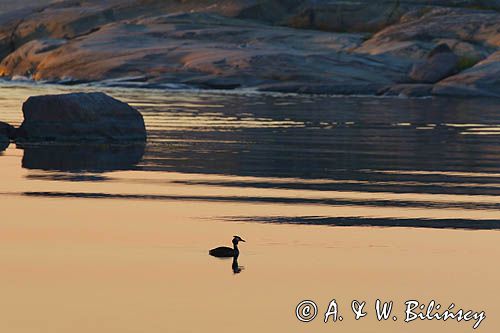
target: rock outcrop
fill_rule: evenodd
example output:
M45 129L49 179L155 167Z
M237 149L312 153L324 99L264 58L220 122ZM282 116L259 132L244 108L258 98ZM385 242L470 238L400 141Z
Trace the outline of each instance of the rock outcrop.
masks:
M16 135L16 129L12 126L6 123L0 121L0 141L4 142L8 142L15 139Z
M500 50L472 67L458 74L441 81L434 87L433 92L436 95L461 96L484 97L500 97Z
M473 10L469 9L440 7L436 8L430 7L419 7L405 13L396 24L390 26L378 32L355 51L375 55L383 54L420 60L425 59L430 51L437 45L443 43L448 44L454 53L461 57L475 58L484 57L500 46L500 13L490 10Z
M447 44L440 44L430 52L426 60L421 63L418 63L414 65L409 75L412 80L419 83L435 83L457 72L458 68L459 59L450 49Z
M380 90L377 95L389 96L402 97L426 97L431 95L433 88L433 84L396 84L398 85L393 85Z
M30 97L23 105L24 120L18 131L17 141L38 141L75 142L90 141L113 142L146 141L146 132L144 122L141 114L129 105L102 93L73 93L61 95L50 95Z
M11 140L12 140L15 135L15 128L10 125L6 123L0 121L0 152L4 151L9 145Z
M0 75L7 78L26 77L36 80L63 83L98 82L115 85L168 88L173 84L215 89L254 88L261 90L353 94L375 94L384 87L415 82L438 82L434 91L438 92L451 74L456 82L447 86L470 85L471 77L464 74L476 70L482 78L475 92L489 95L498 93L493 77L483 70L484 61L498 62L492 55L500 49L500 1L466 0L370 0L342 1L310 0L209 0L201 2L194 0L173 1L151 0L86 0L82 1L65 0L42 6L33 1L36 10L27 7L0 15ZM428 59L432 50L439 44L446 44L456 57L453 68L449 68L452 52L445 52ZM447 88L449 93L458 92Z
M393 82L405 79L409 66L408 62L390 60L382 57L362 56L348 51L362 43L362 36L355 34L334 34L325 32L292 30L288 28L270 27L263 24L223 18L215 15L193 13L142 19L127 23L112 23L89 35L64 43L59 40L47 39L28 42L4 59L0 66L0 71L9 76L18 75L32 77L36 80L65 82L111 81L127 77L148 87L159 87L173 83L190 85L202 88L258 87L264 85L294 82L342 87L346 85L360 88L362 92L374 93L379 88Z

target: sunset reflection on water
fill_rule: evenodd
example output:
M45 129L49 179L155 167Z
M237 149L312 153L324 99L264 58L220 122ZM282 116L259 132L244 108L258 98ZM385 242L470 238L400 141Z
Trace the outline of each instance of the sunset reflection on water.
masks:
M136 106L144 114L150 139L145 147L110 147L35 145L19 147L13 144L0 154L0 208L0 290L2 294L0 330L11 333L43 331L58 332L228 332L281 331L296 332L340 330L346 332L470 332L472 325L453 322L402 322L377 322L371 304L378 298L395 301L398 314L403 314L403 302L408 299L433 300L486 312L487 318L479 330L492 333L500 324L494 293L500 281L500 270L493 260L499 255L500 159L497 106L486 100L414 100L203 92L130 90L106 88L107 92ZM8 84L0 89L0 120L19 125L22 120L21 103L30 95L96 88L18 85ZM307 325L294 318L295 307L302 299L314 299L323 310L334 297L347 318L341 323L323 324L321 316ZM233 235L245 237L237 267L246 268L235 275L232 261L208 257L208 248L229 244ZM366 300L371 306L367 320L354 321L349 305L353 299Z

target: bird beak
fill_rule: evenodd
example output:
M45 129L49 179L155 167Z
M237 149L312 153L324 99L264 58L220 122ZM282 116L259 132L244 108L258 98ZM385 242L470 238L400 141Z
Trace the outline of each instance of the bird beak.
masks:
M240 241L245 242L247 242L245 240L240 238Z

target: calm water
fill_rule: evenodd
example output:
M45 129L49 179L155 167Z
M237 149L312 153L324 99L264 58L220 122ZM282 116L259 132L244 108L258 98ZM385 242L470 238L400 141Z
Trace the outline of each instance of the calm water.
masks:
M134 105L144 114L150 137L146 146L9 146L0 155L0 331L12 333L40 332L61 333L267 332L428 332L471 333L473 323L432 321L404 324L404 301L415 298L423 303L436 300L445 307L454 302L459 307L486 312L487 318L478 331L498 332L500 305L495 297L500 283L500 232L500 128L498 101L429 99L419 100L271 95L245 93L127 90L106 89L109 93ZM91 89L74 87L4 85L0 89L0 120L18 125L22 121L21 104L30 95ZM315 299L322 312L331 299L337 299L344 322L324 324L320 317L308 326L295 318L295 306L303 299ZM245 238L237 265L208 256L208 249L229 243L235 233ZM399 321L377 322L372 305L376 299L394 300ZM356 321L349 310L351 300L367 301L368 319Z
M207 196L194 192L183 195L144 193L82 193L75 191L27 191L22 195L162 200L187 200L318 205L318 214L313 216L229 216L227 220L338 225L415 226L446 228L495 229L500 228L500 133L499 102L495 100L345 98L322 96L268 95L250 93L228 94L211 92L112 90L108 93L137 107L145 117L149 138L147 146L123 147L72 147L42 146L24 147L22 167L34 171L25 176L30 179L72 182L120 182L110 172L116 170L138 170L166 174L179 173L185 175L185 179L169 181L184 185L227 190ZM0 89L0 119L17 125L22 121L21 104L30 95L90 88L77 88L7 85ZM351 207L354 214L324 214L322 207Z

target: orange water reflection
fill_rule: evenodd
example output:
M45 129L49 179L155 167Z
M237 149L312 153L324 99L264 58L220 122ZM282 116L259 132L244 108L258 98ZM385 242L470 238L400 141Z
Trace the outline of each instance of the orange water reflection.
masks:
M0 331L9 333L58 332L286 332L472 332L472 323L440 322L403 323L403 301L413 298L427 303L434 298L446 307L453 302L459 307L486 311L487 318L478 331L495 333L500 325L497 291L500 284L500 270L495 260L500 254L499 152L495 136L475 140L456 135L486 126L469 114L462 122L428 119L417 112L404 117L395 112L390 117L398 118L385 123L365 109L336 114L323 109L322 121L299 111L275 115L264 109L254 114L244 110L234 116L221 107L221 98L211 104L206 96L113 91L143 108L150 132L150 142L141 161L125 160L123 165L102 168L102 164L85 163L86 170L69 170L66 160L51 151L16 149L14 143L0 155ZM343 323L322 324L320 316L311 324L300 323L294 316L295 306L303 299L314 299L323 311L333 297L340 304ZM28 94L58 92L76 88L44 87L10 89L0 100L0 119L20 123L19 105ZM208 256L208 249L229 243L235 233L245 238L238 264L246 269L235 275L233 263ZM377 322L372 305L377 298L396 301L397 322ZM352 299L369 302L367 319L355 322L348 308ZM483 112L488 132L495 128L492 113ZM242 102L252 106L268 104L243 97ZM283 97L275 106L287 107L295 105ZM413 228L380 228L373 225L391 226L404 224ZM340 225L348 220L350 227L328 226L318 224ZM442 137L425 133L444 130ZM418 161L435 156L435 161ZM36 158L28 162L27 153Z

